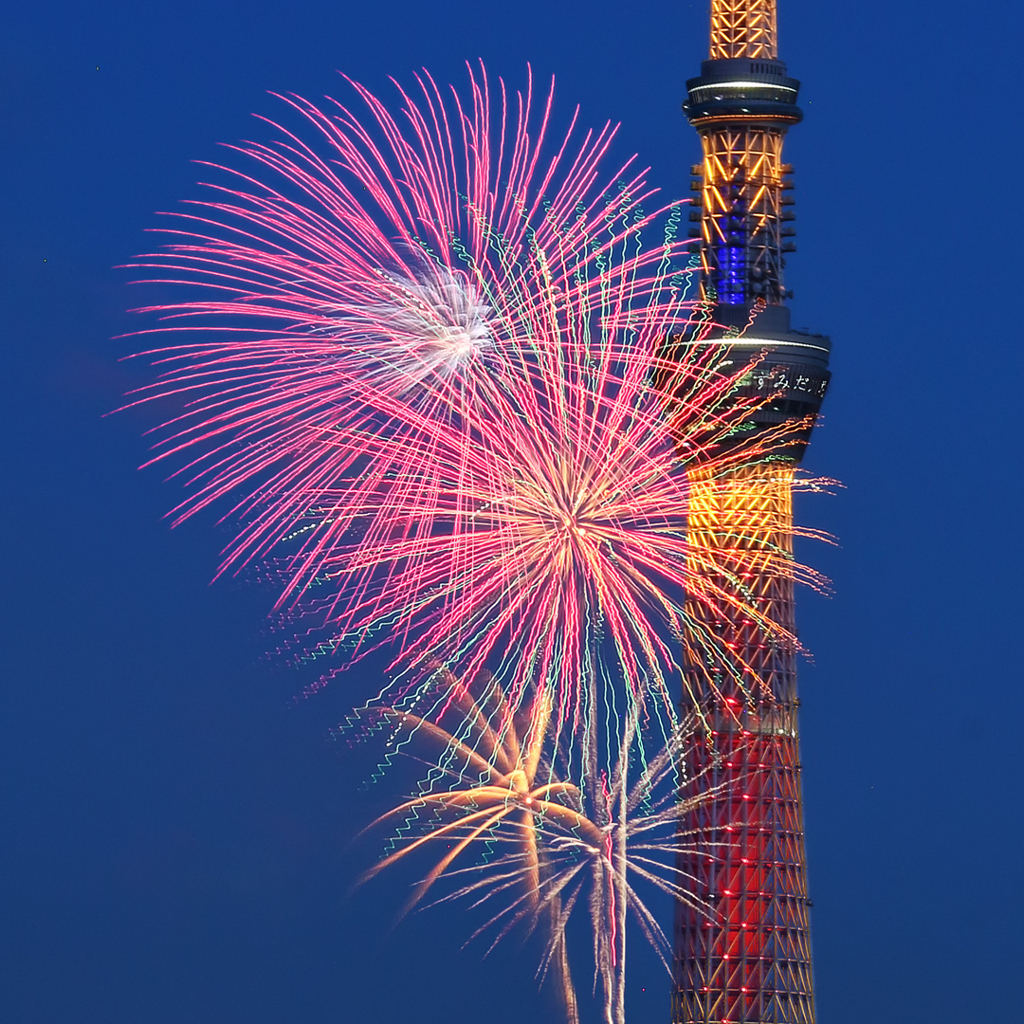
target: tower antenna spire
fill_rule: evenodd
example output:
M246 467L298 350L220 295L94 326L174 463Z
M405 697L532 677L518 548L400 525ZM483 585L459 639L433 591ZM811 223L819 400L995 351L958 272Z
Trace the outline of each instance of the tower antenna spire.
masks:
M711 34L709 58L713 60L737 58L777 59L777 6L774 0L711 0Z
M717 348L732 369L751 366L739 392L760 399L751 432L733 442L739 447L763 431L790 424L792 441L785 449L737 460L729 470L697 465L690 471L688 542L696 565L720 565L719 587L736 592L736 609L753 606L765 617L795 635L792 563L792 481L829 381L829 338L792 330L783 275L786 255L794 251L792 167L782 161L785 133L803 117L796 104L800 85L778 57L775 0L711 0L710 52L699 77L689 80L683 110L700 137L704 158L692 167L691 235L699 252L701 293L715 325L672 340L673 345ZM771 638L742 611L712 614L697 600L687 606L692 635L684 645L688 692L698 694L710 735L694 751L690 774L714 791L698 810L679 860L698 896L715 909L710 917L681 903L677 907L673 1024L815 1024L801 797L795 643ZM706 654L708 635L718 637L717 650L729 649L747 679L741 681Z

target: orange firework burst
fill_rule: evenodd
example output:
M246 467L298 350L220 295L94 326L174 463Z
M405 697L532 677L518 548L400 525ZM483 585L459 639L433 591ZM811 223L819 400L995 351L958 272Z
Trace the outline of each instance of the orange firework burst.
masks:
M547 932L539 974L553 973L570 1022L578 1018L566 947L566 925L582 893L589 909L596 981L601 981L605 1020L617 1024L623 1020L627 917L632 916L668 968L671 944L635 887L638 880L710 914L712 908L688 889L689 878L675 865L678 852L695 850L685 821L695 808L719 795L719 788L691 789L697 780L678 777L691 742L691 729L678 726L655 756L647 760L635 715L624 721L610 771L594 783L577 784L560 777L565 763L552 725L550 698L537 695L528 714L516 715L499 686L487 675L467 687L442 669L436 682L437 705L422 716L389 707L375 712L394 725L388 749L412 755L414 744L427 744L436 754L429 780L417 795L380 816L369 828L400 820L421 822L424 831L390 840L392 849L361 878L365 882L399 861L442 844L445 850L414 889L401 913L421 905L443 876L456 880L454 887L430 905L466 898L475 906L503 903L472 936L496 929L491 948L519 923ZM477 848L492 853L476 864L455 866L459 858Z

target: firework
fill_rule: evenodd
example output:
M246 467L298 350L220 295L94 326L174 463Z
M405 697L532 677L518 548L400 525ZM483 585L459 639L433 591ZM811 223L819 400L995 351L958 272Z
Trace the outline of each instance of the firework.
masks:
M442 668L435 679L437 701L427 718L392 707L375 707L371 713L395 725L388 746L408 755L408 741L427 742L438 759L416 797L394 808L368 827L429 810L435 823L427 834L392 851L362 877L363 882L425 845L446 839L449 849L414 890L403 910L403 915L421 902L442 875L459 873L450 867L467 848L497 839L511 842L516 849L503 857L500 869L489 879L489 895L519 890L512 903L513 916L504 933L525 915L535 923L543 915L552 927L541 974L553 967L560 996L569 1022L577 1021L576 1002L565 946L564 927L558 894L548 893L541 899L542 852L538 843L537 816L549 811L566 819L570 829L584 823L580 815L557 799L577 787L548 778L543 758L551 702L542 695L526 716L517 716L494 680L486 675L478 676L473 687L466 686ZM449 788L431 793L428 789L446 780Z
M468 100L444 94L426 73L418 78L419 99L402 91L399 119L361 85L352 86L368 113L364 123L347 107L287 99L314 141L280 127L278 142L231 147L253 170L219 168L233 179L180 218L167 249L138 265L163 268L161 281L203 288L209 297L150 308L167 318L156 330L198 337L151 353L165 372L138 400L177 394L186 407L167 427L154 460L180 457L191 494L176 511L177 522L216 502L240 525L225 554L222 571L285 552L281 606L297 608L353 657L385 638L411 680L438 657L468 677L487 667L497 670L515 707L533 683L553 692L557 722L579 724L598 706L597 673L672 718L673 644L683 631L684 593L711 609L736 603L738 590L714 581L736 574L736 567L705 567L686 551L687 465L698 457L727 467L740 458L724 443L752 404L735 398L736 379L706 354L659 360L664 340L688 316L675 205L658 235L641 204L653 194L628 161L609 176L598 172L615 130L570 131L549 146L552 93L536 108L532 86L512 100L502 83L495 97L483 70L470 76ZM738 609L769 633L784 634L754 606ZM778 439L766 435L744 458L760 458Z
M679 243L640 252L641 203L651 194L627 163L599 181L596 170L615 133L609 124L595 133L570 130L545 159L552 93L537 114L531 81L525 95L492 97L487 75L470 75L469 98L445 97L427 73L418 78L419 101L402 91L399 120L362 86L352 86L368 113L365 122L333 100L324 110L294 96L285 100L304 121L310 142L278 125L276 144L247 143L229 148L251 162L251 171L219 167L229 184L210 185L215 195L179 214L165 250L135 264L161 269L160 281L205 290L208 297L148 308L165 318L156 333L200 333L202 339L151 352L167 372L142 398L179 393L190 403L182 416L169 424L156 458L185 454L192 494L176 512L179 519L233 495L228 513L246 523L226 552L223 569L265 554L307 520L313 507L327 510L293 562L293 586L300 587L319 572L323 555L353 525L349 507L362 507L381 478L427 488L438 423L470 432L482 407L494 416L512 414L500 396L503 374L551 357L569 319L577 336L604 319L634 311L663 280L652 268L665 263Z
M721 787L696 788L697 779L679 778L694 732L687 724L677 727L653 758L643 756L644 739L634 717L627 718L616 740L612 771L584 785L565 780L568 761L551 723L550 701L540 694L527 715L516 715L493 677L480 676L468 687L442 670L433 682L434 706L425 716L394 708L376 708L376 715L392 724L388 751L415 757L424 746L432 755L430 772L416 796L389 811L370 826L405 821L385 856L362 877L365 882L397 862L442 846L445 851L415 888L402 914L422 903L442 878L455 879L454 887L434 903L466 898L474 906L502 904L471 938L496 929L491 948L518 924L543 925L547 933L540 973L554 971L570 1022L578 1018L566 951L566 925L583 892L589 912L596 980L600 980L607 1022L623 1021L627 917L632 916L669 971L670 943L636 888L639 880L710 915L714 910L687 887L691 879L675 863L679 852L697 852L686 823L694 808L718 796ZM478 854L489 854L468 866L456 866L474 852Z

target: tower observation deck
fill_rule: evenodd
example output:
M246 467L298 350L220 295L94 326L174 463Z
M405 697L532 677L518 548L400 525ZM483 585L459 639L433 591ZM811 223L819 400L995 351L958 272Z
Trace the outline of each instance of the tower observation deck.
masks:
M792 171L781 155L786 132L803 117L796 104L799 87L777 55L776 0L711 0L711 45L699 77L689 80L683 110L701 138L703 161L692 166L692 236L699 251L701 296L716 327L671 340L674 345L717 346L735 367L751 366L742 391L764 399L754 419L756 431L790 424L792 440L768 456L756 454L725 471L698 466L690 472L689 544L722 568L719 583L792 634L794 630L791 484L828 383L829 338L791 330L783 276L786 254L794 251ZM683 661L691 692L699 694L710 735L694 754L691 770L717 793L688 825L698 833L700 852L679 854L695 892L714 908L711 917L680 904L677 909L673 1023L682 1024L811 1024L815 1021L799 761L795 651L792 643L771 640L741 613L720 612L717 619L695 600L689 607L692 635ZM732 673L705 652L725 649L733 653ZM701 632L718 642L699 643Z

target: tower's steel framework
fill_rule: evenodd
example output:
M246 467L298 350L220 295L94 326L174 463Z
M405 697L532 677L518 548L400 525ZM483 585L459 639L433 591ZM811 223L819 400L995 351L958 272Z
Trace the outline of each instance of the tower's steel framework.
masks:
M753 455L725 472L702 467L692 470L688 541L703 565L710 554L722 570L720 583L793 633L792 478L828 383L828 338L791 331L783 281L784 254L793 250L791 167L781 160L785 131L802 118L796 103L799 86L777 56L776 0L711 0L711 47L699 77L688 81L684 112L701 137L704 159L692 168L695 207L691 214L701 262L701 290L717 328L683 343L724 348L733 365L751 365L742 390L766 399L754 419L758 430L793 423L794 442L766 458ZM713 619L694 601L690 610L695 630L713 633L719 644L689 644L686 670L691 691L699 694L711 734L693 766L720 794L705 805L693 826L702 834L707 855L683 855L681 866L692 876L695 890L715 908L710 918L680 904L677 915L674 1024L813 1024L814 1014L798 744L795 654L792 644L768 641L762 629L737 612ZM731 650L733 671L703 651Z

